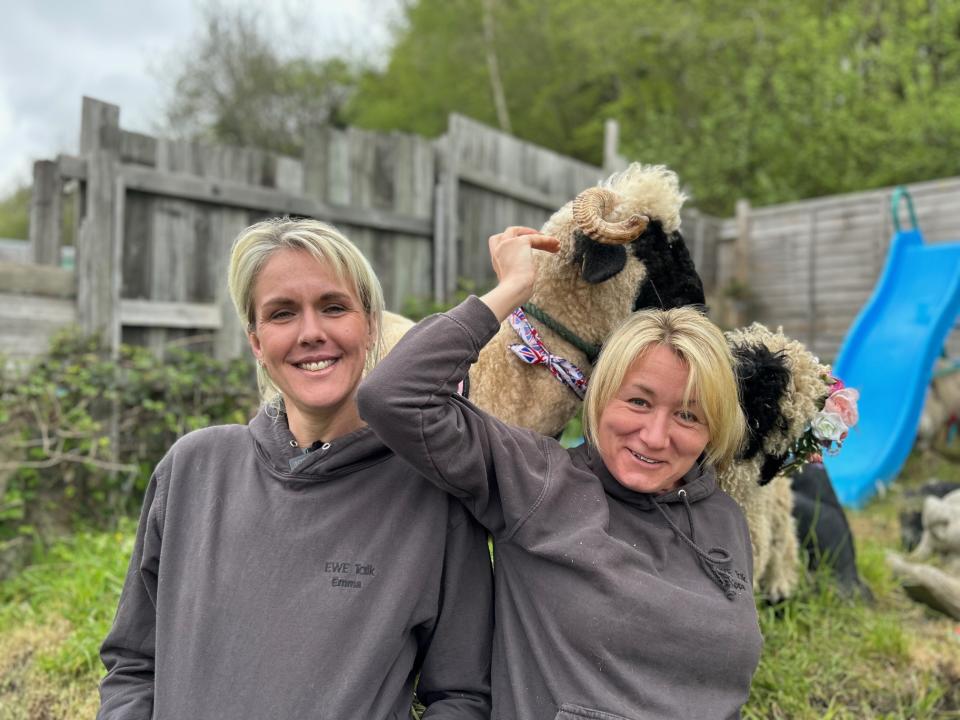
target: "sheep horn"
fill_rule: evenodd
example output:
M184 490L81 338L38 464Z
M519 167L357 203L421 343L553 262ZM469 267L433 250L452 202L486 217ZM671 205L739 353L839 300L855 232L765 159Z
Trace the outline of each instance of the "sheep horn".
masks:
M625 244L637 238L646 228L649 222L649 217L635 214L625 220L615 223L605 220L606 213L613 210L617 200L616 194L607 188L588 188L580 193L573 201L573 219L582 232L600 243L612 245Z

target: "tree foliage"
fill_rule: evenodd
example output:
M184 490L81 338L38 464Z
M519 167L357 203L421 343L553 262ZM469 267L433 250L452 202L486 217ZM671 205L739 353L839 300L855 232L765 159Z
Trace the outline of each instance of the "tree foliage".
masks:
M621 124L621 154L643 162L668 164L679 172L699 207L715 214L729 214L739 196L763 204L960 174L960 4L947 0L754 0L447 0L407 0L385 68L363 69L344 60L284 59L250 14L210 6L203 41L182 63L169 113L172 125L224 141L292 152L299 150L306 124L323 121L438 136L446 130L448 113L459 112L498 127L508 122L514 135L595 164L601 162L604 120L615 117Z
M31 193L31 186L23 186L16 189L6 197L0 200L0 238L29 239L29 224Z
M251 365L242 359L220 362L203 353L173 347L163 359L145 348L122 345L116 358L96 338L81 336L76 329L66 329L52 341L50 352L23 369L0 361L0 578L9 549L28 537L45 539L78 519L103 525L112 517L137 510L153 467L177 438L194 429L222 423L246 423L259 405Z
M357 73L347 61L336 58L321 60L304 57L284 58L276 42L269 38L257 13L248 9L208 5L204 8L204 28L195 47L176 61L171 97L166 109L166 126L176 134L241 146L251 146L287 154L298 154L302 150L304 135L310 126L327 123L340 126L344 107L356 85Z
M805 2L713 0L596 0L514 0L496 4L496 50L514 134L596 164L601 160L603 120L614 117L621 122L621 152L636 160L667 163L681 174L701 208L726 215L739 196L761 204L957 174L960 145L960 5L942 0L809 0ZM447 112L457 111L497 124L485 59L480 0L420 0L410 5L385 72L366 76L350 106L349 119L369 128L396 128L435 136L444 130Z

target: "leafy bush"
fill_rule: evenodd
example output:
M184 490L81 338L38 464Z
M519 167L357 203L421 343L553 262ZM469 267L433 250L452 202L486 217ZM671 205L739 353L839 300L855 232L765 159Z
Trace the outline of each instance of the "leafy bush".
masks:
M42 538L81 519L99 526L112 523L115 517L137 511L152 469L176 438L192 430L215 424L247 422L258 404L252 369L245 360L221 362L201 353L171 347L163 359L142 347L122 346L116 358L95 338L81 336L76 329L63 332L53 340L49 353L26 368L5 367L0 375L0 544Z

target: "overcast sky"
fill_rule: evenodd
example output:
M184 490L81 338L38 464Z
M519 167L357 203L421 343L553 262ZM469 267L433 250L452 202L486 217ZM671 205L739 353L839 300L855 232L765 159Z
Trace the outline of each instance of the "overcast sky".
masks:
M84 95L117 104L121 110L121 127L127 130L154 133L167 88L164 79L177 56L188 49L202 27L204 0L0 0L0 198L20 184L31 182L33 160L54 158L58 152L77 153L81 100ZM335 54L381 58L389 42L391 25L397 20L399 0L276 0L267 3L250 0L220 0L220 5L257 7L271 33L284 40L282 46L324 57Z

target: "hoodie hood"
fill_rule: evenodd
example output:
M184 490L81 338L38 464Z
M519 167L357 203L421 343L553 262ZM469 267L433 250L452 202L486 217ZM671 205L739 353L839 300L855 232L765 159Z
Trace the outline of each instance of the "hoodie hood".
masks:
M255 442L258 456L276 474L286 480L316 482L344 476L385 461L392 456L392 451L384 445L369 427L364 427L348 434L331 440L304 455L304 449L298 446L288 426L286 414L282 411L274 418L263 407L248 425Z
M691 504L710 497L717 489L716 477L712 467L705 465L702 456L684 476L676 489L660 495L635 492L621 485L609 471L595 448L587 446L582 452L582 461L600 480L607 495L643 510L656 510L684 545L695 554L703 571L724 593L729 600L735 600L737 589L737 580L730 568L731 555L726 548L717 546L706 549L697 544L694 514ZM678 505L683 508L682 512L686 517L686 530L672 517L673 509L667 510L667 505ZM574 450L574 462L578 460Z

